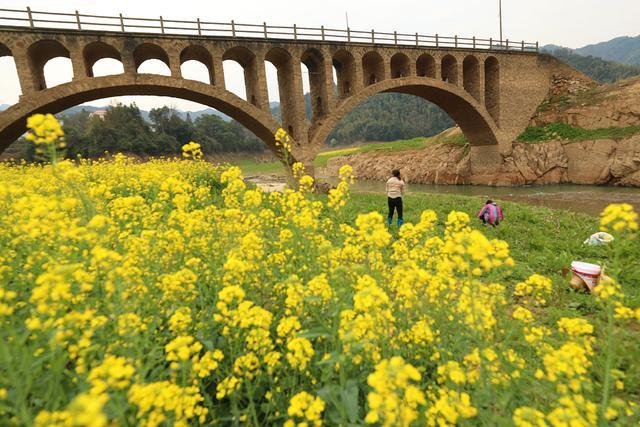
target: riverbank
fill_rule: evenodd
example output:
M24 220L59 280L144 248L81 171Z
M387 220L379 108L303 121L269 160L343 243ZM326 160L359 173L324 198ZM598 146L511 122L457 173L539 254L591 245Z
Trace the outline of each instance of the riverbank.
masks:
M464 142L460 128L452 128L435 137L425 139L425 143L416 142L412 145L399 144L392 150L347 150L340 156L331 156L321 173L332 176L345 164L351 165L358 177L373 180L384 180L391 169L400 168L410 182L426 184L481 184L497 186L512 186L536 184L590 184L640 187L640 82L640 78L633 78L618 83L572 92L563 87L553 90L532 117L528 128L514 140L512 152L495 165L484 165L482 175L477 175L472 171L469 146Z

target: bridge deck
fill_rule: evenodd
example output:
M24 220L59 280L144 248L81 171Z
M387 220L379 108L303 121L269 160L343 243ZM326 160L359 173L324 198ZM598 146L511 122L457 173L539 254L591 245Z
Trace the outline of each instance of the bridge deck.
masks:
M294 41L372 45L433 48L485 50L507 52L538 52L538 42L485 39L473 37L430 35L424 35L417 33L381 32L373 30L368 31L322 27L277 26L264 24L245 24L232 22L213 22L196 19L195 21L166 19L161 16L157 18L126 17L121 14L117 16L90 15L78 13L66 13L34 11L28 7L24 9L0 9L0 28L11 28L49 30L75 31L84 33L93 31L134 35L165 35L173 37L199 37L219 39L253 39L275 41Z

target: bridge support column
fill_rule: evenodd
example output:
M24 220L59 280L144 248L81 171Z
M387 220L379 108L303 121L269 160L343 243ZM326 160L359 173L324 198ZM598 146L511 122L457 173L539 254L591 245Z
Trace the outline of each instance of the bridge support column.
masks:
M135 64L135 61L133 57L132 52L128 52L124 51L122 55L122 62L125 75L126 74L136 74L137 72L137 68Z
M264 103L268 104L264 96L263 92L260 88L260 84L258 72L257 58L253 58L245 65L243 65L246 90L247 101L258 108L264 110Z
M282 123L283 127L295 141L296 145L303 148L309 140L306 134L306 125L307 121L306 117L300 63L300 57L294 55L283 68L278 73L278 81L281 106Z
M322 112L321 116L329 113L333 108L335 104L335 95L333 83L333 68L331 60L329 55L324 55L324 59L320 65L319 84L321 87L320 92L323 99Z
M70 59L72 64L73 76L73 80L83 79L89 76L89 71L85 60L82 54L82 50L79 48L70 49Z
M496 170L500 167L503 161L499 145L492 145L476 146L472 145L470 151L470 161L471 173L476 184L492 185L495 176Z
M269 103L267 83L265 66L264 64L265 62L263 57L258 57L260 58L256 58L256 62L255 66L256 70L256 90L258 97L261 101L259 105L256 105L257 107L270 114L271 114Z
M171 76L174 77L180 78L181 76L181 64L179 52L171 52L169 55L169 67L171 72Z
M33 67L31 65L26 49L14 49L13 56L21 88L22 96L28 95L39 90L37 81L37 77L34 73Z
M362 56L356 56L353 66L354 66L354 78L352 83L352 89L351 93L354 94L358 93L364 87L363 80L363 73Z
M213 77L212 84L216 85L222 89L226 89L224 74L223 61L222 56L222 52L216 52L212 55L212 59Z
M485 106L485 68L483 63L480 63L479 67L479 71L478 75L479 79L479 96L478 101L481 105Z

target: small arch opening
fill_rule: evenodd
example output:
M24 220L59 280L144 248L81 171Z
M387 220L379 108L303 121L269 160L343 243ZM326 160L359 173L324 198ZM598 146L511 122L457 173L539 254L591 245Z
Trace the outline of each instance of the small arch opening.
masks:
M300 69L302 80L302 92L300 95L307 99L307 94L309 94L309 101L305 100L305 115L307 119L311 119L315 112L315 107L312 102L314 95L311 85L311 74L312 72L304 62L300 62ZM308 105L311 108L307 108Z
M49 40L41 40L30 45L27 52L34 77L34 85L37 90L42 90L59 84L69 82L74 78L73 67L71 63L69 50L63 44L56 40Z
M133 53L134 61L137 73L155 74L166 75L170 76L171 75L169 58L167 52L161 47L155 44L149 43L144 43L135 48Z
M416 64L417 70L417 75L421 77L425 77L434 78L436 77L436 64L434 58L429 54L423 54L418 57Z
M72 63L69 58L59 57L48 60L43 69L43 71L46 87L49 88L72 81L74 76Z
M137 68L137 73L142 74L154 74L167 76L171 76L171 71L169 67L162 61L157 59L148 59L141 63Z
M402 53L397 53L391 57L391 68L392 78L400 78L410 76L411 72L410 60L408 56Z
M121 61L116 59L108 58L103 58L96 61L90 69L91 75L93 77L98 77L102 76L115 75L124 73L124 67Z
M180 55L181 71L182 76L187 79L199 81L210 84L215 84L215 80L213 70L213 62L211 54L205 47L198 45L191 45L182 50Z
M225 60L223 62L224 80L226 89L241 98L247 101L247 90L245 80L244 68L237 61L231 60Z
M19 97L22 93L19 78L15 61L9 48L2 44L0 44L0 75L3 76L3 87L6 87L2 94L2 102L12 105L19 101Z
M85 63L86 72L88 77L92 77L100 75L107 75L118 74L125 71L122 65L122 60L120 52L115 47L103 42L93 42L84 47L83 52L83 56ZM100 61L100 65L97 71L95 65ZM114 65L113 70L110 69L110 65ZM115 63L121 64L116 68ZM122 67L122 71L115 72L115 70L120 70ZM97 75L96 72L102 73Z
M189 60L181 63L181 74L183 78L191 80L198 81L209 84L212 84L211 78L209 70L206 65L199 61L195 60Z
M385 74L384 65L384 61L381 55L376 51L371 51L362 56L363 75L367 77L365 77L364 85L367 86L380 81L384 80Z
M247 100L255 106L258 106L259 100L259 94L257 94L257 70L256 57L254 53L245 47L238 46L228 49L223 55L223 64L225 83L226 88L243 99Z
M282 123L289 123L296 119L291 116L291 101L300 94L295 93L291 83L294 69L292 59L290 54L286 49L280 48L272 48L265 56L266 65L271 69L270 73L275 76L277 83L277 94L279 101L279 109L272 112L277 119L278 113ZM276 98L269 93L269 101L272 102ZM275 87L273 93L275 94Z
M480 100L480 74L479 61L475 56L469 55L464 59L463 64L463 86L465 90L473 96L476 100Z
M499 125L500 113L500 68L498 60L492 56L485 60L484 66L485 68L485 105L489 113Z
M450 83L456 85L458 84L458 67L456 58L451 55L447 55L442 58L441 67L441 71L442 81Z
M308 91L310 95L311 112L307 112L309 118L322 116L326 109L323 101L328 96L326 82L327 78L324 57L318 49L313 48L303 52L301 59L302 67L306 69L308 85Z
M343 49L341 49L334 54L332 60L334 68L336 72L336 77L337 93L339 98L345 98L351 95L352 82L355 80L355 59L351 53Z

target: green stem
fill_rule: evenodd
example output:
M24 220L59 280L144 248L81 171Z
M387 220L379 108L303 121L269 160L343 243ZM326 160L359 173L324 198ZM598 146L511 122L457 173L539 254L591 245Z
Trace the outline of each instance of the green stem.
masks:
M247 388L249 396L249 407L252 419L255 426L259 426L260 424L258 421L254 400L254 389L252 381L248 381L247 384Z
M607 311L607 327L606 331L607 335L607 352L606 356L602 399L600 411L601 419L604 422L604 415L608 406L610 396L611 380L611 368L613 361L614 350L613 329L613 308L611 304L608 304Z

